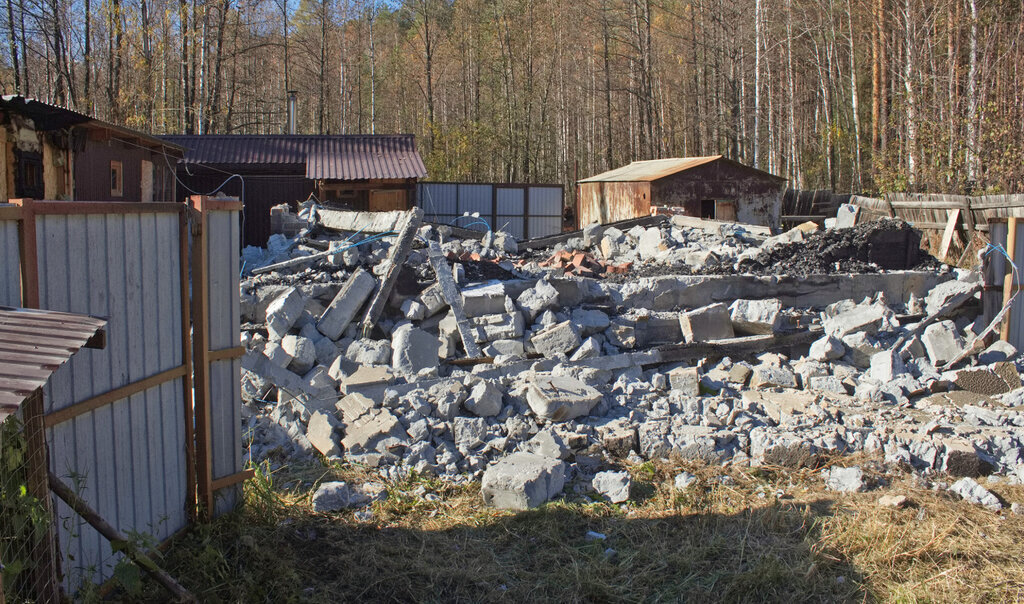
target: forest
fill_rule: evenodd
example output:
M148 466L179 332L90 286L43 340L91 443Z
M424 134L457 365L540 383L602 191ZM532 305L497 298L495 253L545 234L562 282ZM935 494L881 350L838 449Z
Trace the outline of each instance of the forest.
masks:
M414 133L432 180L572 183L577 179L632 161L661 157L721 154L790 179L790 186L849 192L909 191L959 193L1010 193L1024 190L1024 6L1023 0L4 0L0 86L5 94L22 94L152 133L282 133L286 124L288 90L297 90L299 133Z

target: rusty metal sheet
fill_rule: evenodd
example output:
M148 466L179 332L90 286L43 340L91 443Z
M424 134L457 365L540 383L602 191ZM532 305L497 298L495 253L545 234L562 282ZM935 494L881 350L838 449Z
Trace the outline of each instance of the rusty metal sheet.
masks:
M0 422L17 410L21 403L34 391L44 385L54 371L82 347L103 347L105 343L103 336L107 320L77 314L0 306L0 340L3 344L0 354Z
M424 178L427 170L416 148L415 136L410 134L394 135L168 135L161 138L186 148L185 164L245 166L259 165L270 166L304 165L306 178L314 180L352 180Z

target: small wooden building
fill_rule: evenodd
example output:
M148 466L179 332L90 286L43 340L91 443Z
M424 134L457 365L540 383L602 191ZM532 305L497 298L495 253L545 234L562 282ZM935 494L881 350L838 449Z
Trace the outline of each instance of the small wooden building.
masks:
M664 212L725 221L732 221L775 228L779 227L782 197L786 187L786 179L755 169L719 155L711 156L640 161L579 181L577 185L577 215L579 228L595 222L602 224Z
M416 204L416 183L426 176L426 169L416 147L415 137L411 135L173 135L161 137L186 149L184 159L178 166L178 178L193 191L204 194L220 192L242 199L245 213L244 244L264 246L270 234L270 208L278 204L304 201L312 195L327 205L356 210L381 211L407 209Z
M91 201L176 201L176 185L172 168L183 155L181 147L137 131L107 123L71 110L18 96L0 96L0 188L0 200L15 198Z

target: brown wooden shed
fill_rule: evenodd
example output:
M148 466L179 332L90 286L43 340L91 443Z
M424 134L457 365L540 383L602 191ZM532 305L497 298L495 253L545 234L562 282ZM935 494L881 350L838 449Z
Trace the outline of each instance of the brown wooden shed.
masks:
M639 161L577 182L577 215L579 228L592 223L602 224L659 213L676 213L690 216L779 228L782 198L786 187L786 179L745 165L720 155Z

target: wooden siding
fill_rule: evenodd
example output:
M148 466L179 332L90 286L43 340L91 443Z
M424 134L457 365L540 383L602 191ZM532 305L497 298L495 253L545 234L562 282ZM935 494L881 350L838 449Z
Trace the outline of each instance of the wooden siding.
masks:
M141 171L143 161L151 162L154 172L152 180L153 192L153 201L160 202L178 201L173 173L168 167L168 161L172 166L177 160L173 157L166 157L160 153L131 146L116 140L102 141L87 139L83 151L74 154L74 199L94 201L142 201L142 178ZM111 196L110 169L110 161L121 161L123 169L123 195L118 197Z
M109 317L107 350L84 350L54 374L45 390L46 412L51 412L182 365L179 263L179 221L177 213L52 215L37 216L40 287L40 305L44 308ZM186 469L182 381L171 381L55 425L47 430L51 469L76 490L98 513L123 532L140 531L162 541L186 525ZM112 553L109 543L61 502L57 504L58 527L66 589L72 594L85 580L102 581L109 577L120 554Z

